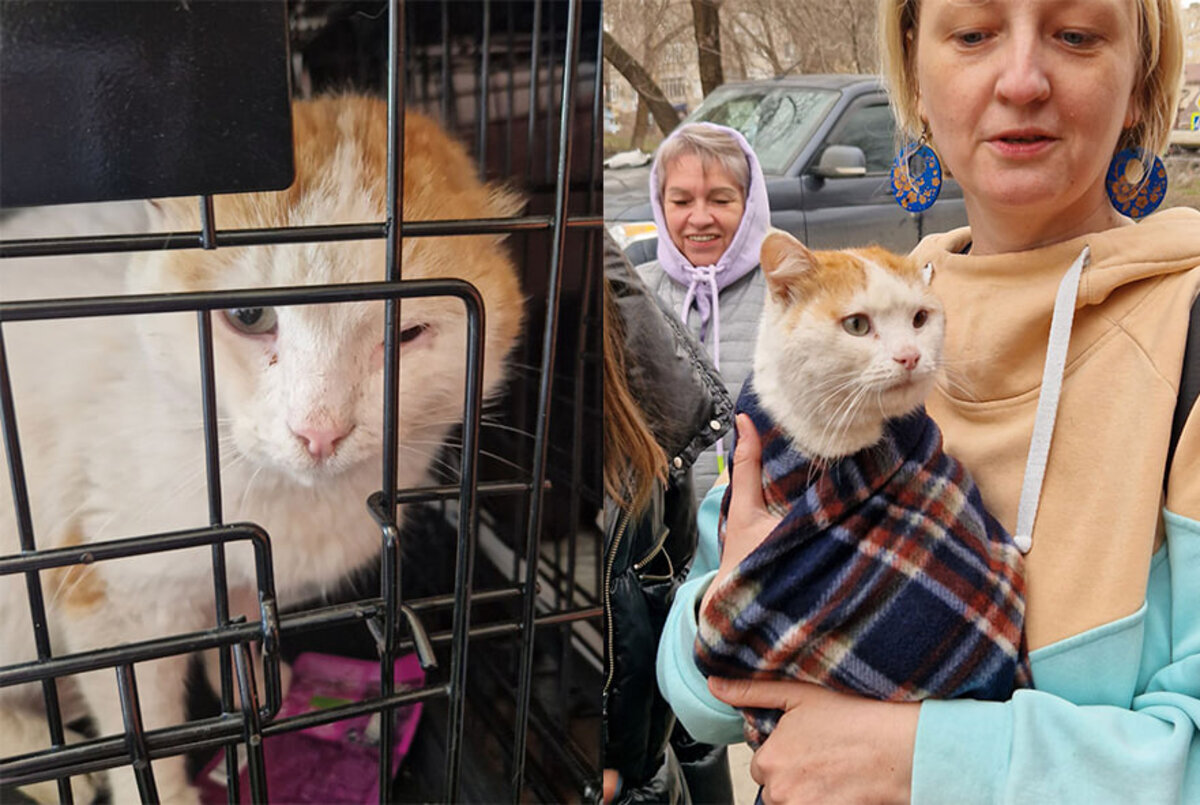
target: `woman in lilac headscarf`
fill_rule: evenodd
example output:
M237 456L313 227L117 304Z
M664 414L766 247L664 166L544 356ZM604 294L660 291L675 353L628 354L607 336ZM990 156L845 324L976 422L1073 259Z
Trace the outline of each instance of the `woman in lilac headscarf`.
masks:
M681 318L707 348L731 394L736 397L751 366L758 321L763 306L764 281L758 267L761 245L771 222L762 170L750 145L737 130L715 124L697 123L679 127L659 146L650 176L650 197L658 230L657 259L637 267L642 278ZM701 498L723 467L723 445L720 441L697 460L693 469L697 494Z

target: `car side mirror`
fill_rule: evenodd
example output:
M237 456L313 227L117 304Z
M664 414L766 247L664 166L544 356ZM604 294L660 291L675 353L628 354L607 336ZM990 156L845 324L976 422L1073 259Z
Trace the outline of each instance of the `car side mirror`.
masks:
M840 178L862 176L866 175L866 159L863 150L855 146L839 145L831 145L826 147L818 163L811 173L822 178Z

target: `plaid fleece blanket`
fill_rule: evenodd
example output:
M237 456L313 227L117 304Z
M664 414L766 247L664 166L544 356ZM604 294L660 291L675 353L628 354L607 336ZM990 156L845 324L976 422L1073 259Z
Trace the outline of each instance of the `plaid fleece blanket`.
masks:
M696 664L706 676L797 679L883 700L902 701L962 697L1003 700L1031 681L1023 637L1024 589L1020 555L1008 534L985 510L978 489L961 464L943 452L940 430L923 410L888 423L880 443L820 468L799 452L761 408L750 377L744 385L736 410L749 413L763 442L763 488L768 507L785 519L717 588L700 616L695 651ZM769 735L782 712L746 710L746 738L755 748ZM727 489L719 529L722 545L730 495Z

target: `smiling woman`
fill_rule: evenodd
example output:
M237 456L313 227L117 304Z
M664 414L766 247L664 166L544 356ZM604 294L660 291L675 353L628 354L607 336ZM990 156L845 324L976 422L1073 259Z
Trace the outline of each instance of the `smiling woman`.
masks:
M745 206L745 182L740 182L720 164L706 165L700 156L686 153L669 163L664 180L667 184L663 194L668 233L674 245L694 267L713 266L728 249L741 221Z
M707 123L696 123L679 126L659 148L649 177L651 204L658 230L670 236L657 238L657 260L638 267L640 276L706 346L728 389L735 395L749 371L752 347L763 298L763 281L759 267L759 254L770 220L765 181L756 155L743 136L733 128ZM702 496L723 467L723 443L719 441L696 462L697 494Z

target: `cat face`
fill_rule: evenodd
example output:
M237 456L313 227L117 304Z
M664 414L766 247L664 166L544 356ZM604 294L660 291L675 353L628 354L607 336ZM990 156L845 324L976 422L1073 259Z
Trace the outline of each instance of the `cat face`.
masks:
M376 470L381 451L385 312L384 302L228 310L213 313L220 429L226 444L253 465L310 487L368 463ZM363 98L343 97L296 104L297 180L287 192L218 197L215 202L218 227L235 228L376 221L384 218L386 148L384 104ZM128 285L135 292L191 291L373 281L385 279L386 245L379 240L148 254L131 268ZM400 305L400 465L425 469L448 430L461 419L465 379L466 315L462 302L452 298L405 300ZM486 313L484 391L494 392L502 380L504 361L520 330L522 301L514 269L497 236L407 238L402 247L402 272L405 279L461 277L476 285L484 298ZM507 216L513 213L515 200L479 184L472 162L431 121L410 112L406 127L405 219ZM194 315L144 317L139 323L145 352L167 384L195 384L179 365L194 365L197 347ZM165 229L187 229L199 225L194 199L158 202L154 212Z
M932 386L940 362L945 323L941 304L928 287L931 276L907 259L878 248L813 253L785 233L774 232L763 242L762 265L769 291L755 362L756 385L778 388L776 407L787 408L790 418L771 411L777 420L805 418L804 430L826 434L814 451L821 455L845 455L877 440L884 420L905 415L920 405Z

